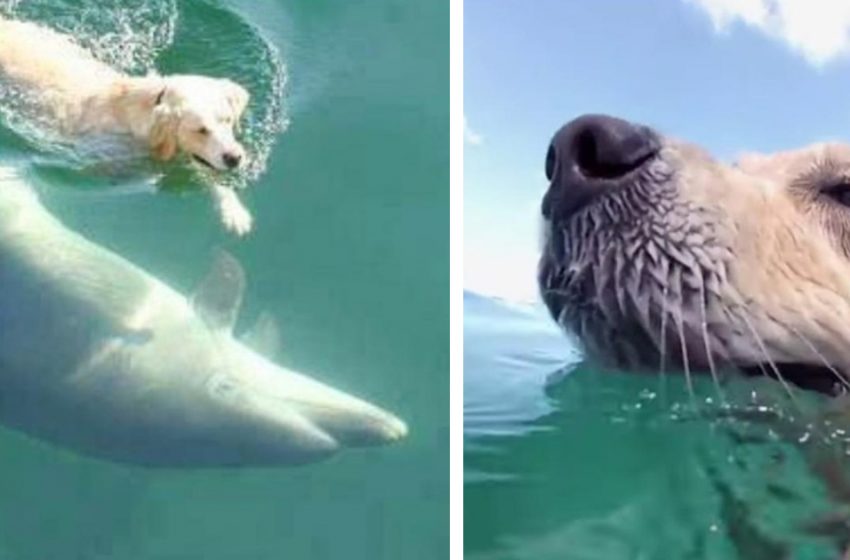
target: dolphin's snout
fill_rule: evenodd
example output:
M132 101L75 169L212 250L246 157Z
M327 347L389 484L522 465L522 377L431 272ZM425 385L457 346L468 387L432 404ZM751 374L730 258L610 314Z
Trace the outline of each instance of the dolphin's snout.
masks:
M335 441L344 446L357 447L389 444L403 439L408 434L408 427L401 419L371 404L348 395L337 394L333 395L328 394L330 398L322 402L293 402L295 408L318 429L322 431Z
M401 420L391 415L388 421L384 428L384 433L386 440L390 442L399 440L405 438L408 433L408 426Z
M233 363L241 363L236 390L231 401L236 408L249 410L263 420L263 440L271 450L278 448L286 455L299 455L298 448L311 455L331 453L339 448L373 446L393 443L405 437L408 432L407 425L399 418L375 405L294 371L282 367L238 344Z

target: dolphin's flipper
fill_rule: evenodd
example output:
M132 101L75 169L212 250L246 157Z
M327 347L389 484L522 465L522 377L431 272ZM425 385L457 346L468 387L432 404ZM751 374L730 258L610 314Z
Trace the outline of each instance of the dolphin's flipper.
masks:
M257 352L270 358L274 358L278 356L281 348L279 327L277 322L269 312L263 311L255 323L241 338L244 343Z
M215 252L214 260L209 271L197 288L191 299L192 304L197 312L211 328L232 331L240 309L245 287L245 272L235 257L226 251L220 249Z

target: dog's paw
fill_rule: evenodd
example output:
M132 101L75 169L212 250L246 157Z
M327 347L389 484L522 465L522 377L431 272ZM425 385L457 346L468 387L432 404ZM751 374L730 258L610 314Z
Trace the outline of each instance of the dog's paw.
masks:
M225 228L231 232L239 236L243 236L249 233L253 226L253 218L249 211L245 208L237 198L233 197L225 200L220 204L219 209L222 222Z

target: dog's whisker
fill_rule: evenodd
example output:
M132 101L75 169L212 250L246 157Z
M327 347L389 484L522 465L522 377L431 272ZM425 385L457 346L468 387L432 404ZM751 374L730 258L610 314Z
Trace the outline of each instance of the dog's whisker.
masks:
M681 346L683 369L687 388L692 407L696 409L696 397L690 367L687 344L684 329L684 324L681 307L681 301L676 309L677 313L674 319L679 337Z
M668 315L667 302L669 287L667 283L665 283L662 290L661 311L660 327L659 352L660 356L659 363L659 391L663 400L661 401L666 404L666 386L667 336L667 317Z
M713 357L713 351L709 340L705 285L704 279L700 275L699 279L701 318L701 332L704 344L707 360L715 389L720 400L721 405L726 405L727 403L724 392L720 384L716 368Z
M748 310L742 307L740 316L746 325L752 336L759 348L776 379L780 382L793 404L800 410L800 405L789 383L784 378L775 362L771 357L761 337L750 320Z
M839 383L843 386L845 390L850 390L850 384L844 375L829 362L826 358L814 345L810 340L790 324L786 327L793 332L818 358L829 371L833 374L837 381Z

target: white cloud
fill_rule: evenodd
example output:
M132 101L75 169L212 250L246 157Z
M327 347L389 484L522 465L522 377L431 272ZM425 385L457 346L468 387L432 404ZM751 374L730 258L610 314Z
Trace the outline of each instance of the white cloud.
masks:
M731 24L739 21L783 42L802 55L812 64L820 66L836 58L850 54L850 1L844 0L684 0L702 8L711 19L716 30L720 32L727 31Z
M463 119L463 123L464 143L472 145L479 145L483 143L483 137L472 129L469 125L466 116L464 115Z

